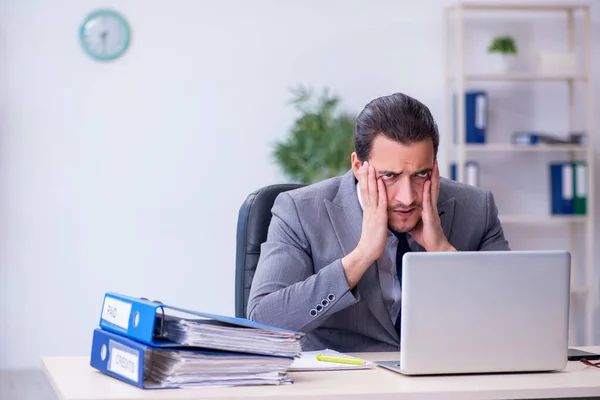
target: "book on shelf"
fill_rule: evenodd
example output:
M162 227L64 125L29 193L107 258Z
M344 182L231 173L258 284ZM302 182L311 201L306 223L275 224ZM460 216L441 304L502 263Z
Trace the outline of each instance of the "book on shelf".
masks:
M480 183L479 175L480 176L479 170L480 168L478 162L471 160L465 162L465 182L469 185L479 187ZM451 162L450 167L450 180L457 180L457 166L456 162Z
M481 90L469 90L464 93L464 132L463 132L465 144L481 144L486 143L488 115L488 95L487 91ZM453 123L454 144L458 144L457 136L458 128L457 124L458 120L458 107L455 93L453 101L454 116Z
M587 165L586 161L576 161L574 162L556 162L550 164L550 179L551 211L552 215L587 215L587 172Z

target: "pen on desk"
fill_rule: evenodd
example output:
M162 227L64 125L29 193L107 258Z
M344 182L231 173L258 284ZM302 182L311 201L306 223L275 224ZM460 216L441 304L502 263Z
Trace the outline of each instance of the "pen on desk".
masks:
M344 358L325 356L320 354L316 356L317 360L326 362L330 362L348 364L361 365L365 364L365 361L361 360Z

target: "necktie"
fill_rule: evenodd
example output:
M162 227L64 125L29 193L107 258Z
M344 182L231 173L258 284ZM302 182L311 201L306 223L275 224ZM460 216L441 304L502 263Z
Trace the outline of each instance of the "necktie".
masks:
M403 255L410 251L410 248L407 240L406 233L400 233L394 232L394 233L398 239L398 244L396 258L396 266L398 279L401 287L402 287L402 259ZM395 324L396 331L400 334L400 326L401 308L400 308Z

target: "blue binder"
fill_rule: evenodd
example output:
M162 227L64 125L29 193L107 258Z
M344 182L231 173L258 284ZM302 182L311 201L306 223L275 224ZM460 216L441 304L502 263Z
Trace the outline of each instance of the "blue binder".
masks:
M465 102L465 143L469 144L474 143L486 143L486 137L488 117L488 95L486 91L480 91L466 91L464 100ZM456 119L457 113L456 96L455 94L453 103L454 109L454 143L457 143L457 117Z
M145 357L145 353L150 347L150 346L98 328L94 330L90 362L90 366L108 375L143 389L154 388L144 381Z
M465 172L464 174L466 183L473 186L479 186L479 163L476 161L465 161ZM457 167L456 162L450 162L450 179L456 181L457 179Z
M155 382L147 378L152 362L152 351L174 351L208 355L244 357L249 363L260 362L266 358L289 359L284 357L261 356L246 354L239 354L230 352L210 351L188 348L157 348L96 327L93 334L92 347L90 359L90 366L105 374L140 388L145 389L183 388L185 384L176 384L165 382ZM282 378L282 382L289 381L288 377ZM210 381L211 377L205 377L206 381ZM218 373L214 380L219 381ZM253 361L254 357L258 361Z
M551 214L555 215L572 214L574 213L574 200L573 165L569 162L562 162L560 163L551 163L550 168L551 207Z
M110 292L105 294L99 325L101 328L152 346L159 347L181 346L181 344L166 339L163 323L167 315L179 316L184 318L205 319L242 327L262 329L280 333L285 336L298 338L305 335L301 333L282 329L258 323L250 320L206 313L167 305L161 303Z
M579 215L586 215L587 213L588 181L588 169L587 162L584 160L573 162L574 182L574 190L573 213Z
M486 143L487 118L487 108L488 100L486 91L470 91L465 94L465 110L466 114L465 119L466 139L466 143Z

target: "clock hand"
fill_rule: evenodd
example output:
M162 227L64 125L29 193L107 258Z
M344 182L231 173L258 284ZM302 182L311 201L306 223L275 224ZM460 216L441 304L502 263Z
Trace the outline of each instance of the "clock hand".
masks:
M103 49L103 53L106 53L106 41L108 33L107 31L103 31L101 34L102 44Z

